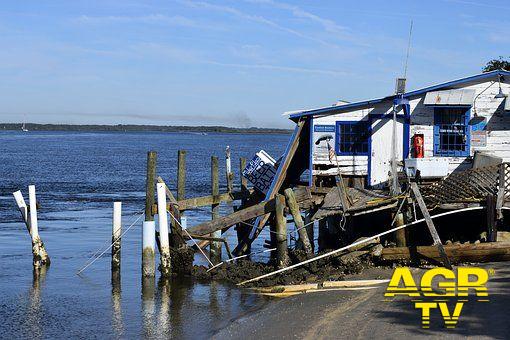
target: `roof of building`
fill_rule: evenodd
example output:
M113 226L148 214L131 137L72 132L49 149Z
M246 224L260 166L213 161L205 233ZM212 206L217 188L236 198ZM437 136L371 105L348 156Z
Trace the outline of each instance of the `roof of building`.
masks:
M307 110L293 111L288 118L295 120L305 116L326 115L334 114L353 109L358 109L362 107L368 106L382 102L386 100L393 100L398 97L402 97L407 99L432 91L450 88L461 85L486 79L495 78L500 76L506 76L510 77L510 71L502 70L497 70L475 75L426 87L405 93L401 95L394 95L373 99L351 103L343 105L330 106L321 108Z

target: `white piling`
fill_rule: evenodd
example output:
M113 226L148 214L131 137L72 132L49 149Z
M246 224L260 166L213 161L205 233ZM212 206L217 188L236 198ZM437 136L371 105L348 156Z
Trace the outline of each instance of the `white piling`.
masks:
M227 188L228 192L232 192L233 188L232 179L233 181L233 176L231 164L231 153L230 146L227 146L225 151L226 161L226 174Z
M29 201L30 209L28 209L22 194L20 190L13 193L15 199L28 232L31 237L32 245L33 263L34 267L39 268L44 265L50 265L50 259L45 249L44 244L41 239L38 232L36 199L35 190L35 186L31 185L29 188Z
M33 242L39 237L38 226L37 212L36 195L35 186L30 184L28 188L29 192L29 204L30 208L29 212L30 222L30 232L32 239Z
M21 214L25 224L30 235L30 225L28 213L28 208L23 197L22 193L19 190L13 193L14 197Z
M120 269L121 257L121 245L122 223L122 202L114 202L113 209L112 234L112 258L111 262L112 270L116 270Z
M142 228L142 275L145 277L155 277L155 221L144 221Z
M167 277L171 275L171 261L169 241L168 214L167 216L166 188L165 183L157 183L157 195L158 215L159 233L160 243L161 275Z

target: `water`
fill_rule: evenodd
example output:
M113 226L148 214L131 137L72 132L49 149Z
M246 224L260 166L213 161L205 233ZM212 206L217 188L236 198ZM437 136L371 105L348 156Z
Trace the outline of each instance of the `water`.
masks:
M239 183L238 157L251 158L255 152L263 148L275 157L283 154L289 135L262 135L137 133L0 132L0 333L3 338L67 338L71 337L104 338L152 337L201 338L209 336L232 320L261 306L264 302L261 298L227 285L216 283L200 283L187 278L175 279L170 282L146 282L142 285L140 265L141 241L141 222L134 225L122 240L122 269L120 278L111 276L109 252L79 276L74 274L96 251L107 246L111 236L111 219L113 200L123 201L123 228L127 228L144 208L146 152L155 149L158 153L157 173L165 179L171 188L175 187L177 149L187 149L187 196L209 195L210 191L210 157L215 154L220 160L220 185L223 192L225 187L224 152L226 145L231 145L233 170ZM33 277L31 261L31 243L12 196L12 192L21 189L28 203L28 184L35 184L39 203L39 229L53 263L47 272ZM210 219L209 211L195 211L187 213L189 226ZM224 214L232 210L231 206L223 204L221 209ZM235 234L232 229L227 235L234 245ZM261 247L260 241L254 244L254 252Z

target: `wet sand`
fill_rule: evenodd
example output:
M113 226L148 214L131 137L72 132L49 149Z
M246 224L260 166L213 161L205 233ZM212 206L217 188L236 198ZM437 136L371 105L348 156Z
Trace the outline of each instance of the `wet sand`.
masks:
M237 320L214 335L215 339L236 338L252 339L271 338L304 338L308 339L327 338L351 339L356 338L376 338L388 339L413 337L414 338L463 338L468 337L506 339L510 333L510 262L482 264L484 268L495 269L495 275L490 277L488 286L490 302L480 302L470 301L464 305L457 327L453 329L445 329L438 311L432 312L430 329L421 329L421 311L415 309L409 298L400 298L391 302L383 302L386 284L372 290L319 292L297 295L281 299L277 299L263 308ZM350 278L384 278L390 279L393 269L375 268Z

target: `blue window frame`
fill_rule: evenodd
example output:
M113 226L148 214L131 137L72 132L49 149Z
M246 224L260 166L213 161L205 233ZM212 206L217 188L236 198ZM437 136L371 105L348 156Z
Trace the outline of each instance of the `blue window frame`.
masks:
M338 155L369 155L370 125L368 121L336 121L336 141L335 150Z
M434 110L434 156L466 157L470 155L470 128L469 124L470 114L470 109L465 107L444 108L440 107L436 107Z

